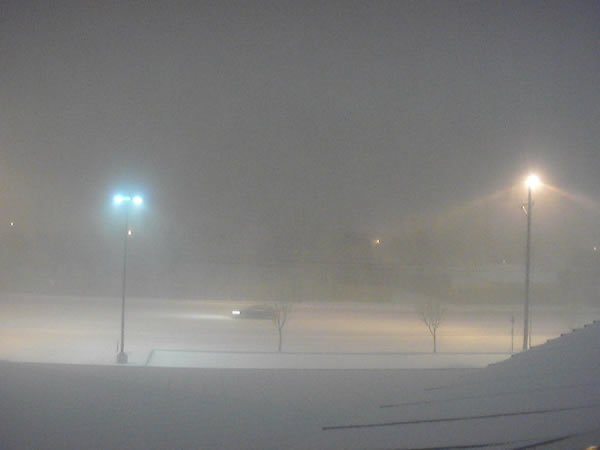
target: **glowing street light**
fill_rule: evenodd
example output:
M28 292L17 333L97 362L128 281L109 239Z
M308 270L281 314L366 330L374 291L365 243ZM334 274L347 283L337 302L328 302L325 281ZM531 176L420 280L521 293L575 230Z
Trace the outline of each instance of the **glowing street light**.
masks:
M133 196L118 194L113 197L113 202L115 206L121 207L125 208L125 221L124 244L123 263L122 286L122 297L121 320L121 329L120 350L117 356L117 363L128 363L128 358L124 350L125 309L126 285L127 252L128 250L128 239L133 233L129 226L129 216L132 208L139 207L143 204L143 198L138 195Z
M532 174L528 175L525 181L525 184L528 189L533 190L540 186L541 182L540 177L535 174Z
M535 174L531 174L526 177L525 184L528 191L528 200L526 205L523 205L523 209L527 217L527 228L526 251L526 264L525 287L524 316L523 347L523 351L525 351L530 347L529 314L530 281L531 251L531 228L533 208L532 193L535 189L541 185L541 179Z

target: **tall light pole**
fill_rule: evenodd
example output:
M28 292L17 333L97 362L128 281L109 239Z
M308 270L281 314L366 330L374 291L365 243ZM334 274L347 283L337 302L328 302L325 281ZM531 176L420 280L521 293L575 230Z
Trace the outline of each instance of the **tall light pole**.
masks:
M117 363L124 364L128 362L128 357L124 350L125 309L126 285L127 254L128 252L128 240L131 235L129 227L129 218L132 207L140 207L143 203L143 199L140 195L132 196L118 194L113 197L113 203L117 206L121 206L125 208L125 216L124 243L122 281L121 329L120 346L120 350L117 356Z
M526 178L525 182L528 192L528 197L527 204L522 206L527 217L526 259L525 290L524 315L523 348L524 352L530 347L529 322L529 310L530 288L530 277L531 255L531 229L533 208L532 193L541 183L540 179L536 174L531 174Z

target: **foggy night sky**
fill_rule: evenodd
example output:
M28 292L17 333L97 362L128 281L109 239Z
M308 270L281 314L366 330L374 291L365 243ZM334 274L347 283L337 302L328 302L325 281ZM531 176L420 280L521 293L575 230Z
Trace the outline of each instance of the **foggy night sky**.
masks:
M449 2L270 2L266 3L182 2L43 2L2 0L0 6L0 209L3 221L11 220L35 230L67 230L75 234L93 234L111 227L111 198L117 188L130 186L147 197L143 221L156 237L170 233L190 239L209 240L223 233L240 242L307 226L360 230L366 233L385 233L410 216L440 212L514 185L532 167L562 189L598 199L600 174L600 4L596 1Z

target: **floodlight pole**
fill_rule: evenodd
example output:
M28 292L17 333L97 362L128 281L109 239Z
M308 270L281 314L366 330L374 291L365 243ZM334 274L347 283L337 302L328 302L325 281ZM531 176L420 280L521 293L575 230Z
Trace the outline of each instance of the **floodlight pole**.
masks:
M524 317L523 346L523 351L526 351L530 347L529 314L530 281L531 246L531 228L533 204L532 199L532 186L528 185L528 198L526 215L527 217L527 228L526 251L526 265L525 288Z
M121 325L120 351L117 356L117 363L128 363L128 357L124 350L124 340L125 318L125 307L126 285L126 277L127 259L128 247L129 225L129 216L130 206L128 202L126 208L126 212L124 236L123 270L122 277L122 292Z
M514 353L514 332L515 318L514 314L511 314L511 354Z

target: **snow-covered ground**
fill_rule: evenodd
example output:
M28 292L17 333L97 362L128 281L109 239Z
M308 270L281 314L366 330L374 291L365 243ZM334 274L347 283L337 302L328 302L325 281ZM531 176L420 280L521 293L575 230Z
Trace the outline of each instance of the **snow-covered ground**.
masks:
M269 449L365 449L483 448L490 449L583 449L600 443L600 321L483 369L320 370L199 369L127 366L60 365L0 362L0 441L5 449L47 448L52 449L137 448Z
M507 354L503 353L387 353L357 353L277 352L205 352L155 349L149 355L145 365L168 367L254 369L268 368L273 369L424 369L473 368L484 367L491 363L507 359Z
M121 302L120 298L52 297L0 294L0 359L15 361L108 364L114 362L120 336ZM232 318L231 310L249 306L243 302L129 298L126 305L125 348L134 364L145 364L153 350L181 350L193 352L246 352L263 353L277 351L277 331L272 322L265 320L237 320ZM384 353L385 364L375 364L381 357L372 356L372 368L407 367L405 363L389 365L395 354L430 353L432 346L431 336L411 305L339 303L315 303L295 304L283 334L283 351L291 353ZM471 354L468 358L478 360L476 367L507 357L512 347L518 351L522 341L521 305L499 306L459 306L449 307L438 333L438 350L445 354L488 353L484 359ZM594 319L600 318L600 310L555 309L532 305L532 343L537 345ZM411 357L412 361L422 367L424 357ZM511 340L511 317L515 317L514 335ZM156 353L153 363L160 364ZM232 367L227 364L217 367Z

